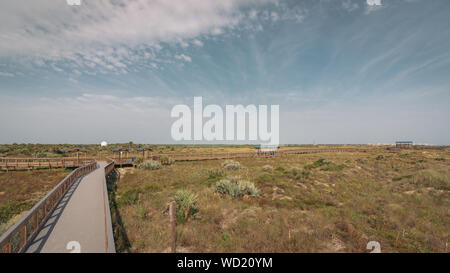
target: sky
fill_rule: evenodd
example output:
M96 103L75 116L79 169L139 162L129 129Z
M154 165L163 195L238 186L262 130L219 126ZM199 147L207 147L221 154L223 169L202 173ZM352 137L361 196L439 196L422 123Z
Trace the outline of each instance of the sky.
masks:
M305 144L318 143L341 144L392 143L398 140L410 140L420 143L450 146L450 0L292 0L129 0L82 0L80 5L68 5L66 0L0 0L0 143L100 143L103 139L108 142L163 143L178 143L171 138L170 129L175 119L170 116L171 108L179 103L193 107L194 96L202 96L204 104L280 105L280 143L285 144Z

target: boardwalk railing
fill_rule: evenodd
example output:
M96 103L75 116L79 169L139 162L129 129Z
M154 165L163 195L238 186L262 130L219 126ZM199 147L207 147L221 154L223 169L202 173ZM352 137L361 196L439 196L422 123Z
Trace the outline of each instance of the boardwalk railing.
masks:
M107 252L110 253L114 253L117 251L115 250L114 235L112 225L111 213L109 199L108 191L104 190L104 198L105 202L104 206L105 214L105 223L107 236L106 240L106 244ZM107 160L107 164L104 168L105 177L104 184L104 189L108 189L107 184L107 180L109 175L113 172L115 167L115 163L114 160L108 158Z
M46 168L57 168L78 167L83 166L88 163L96 160L92 158L76 158L71 157L53 158L10 158L0 157L0 169L4 169L8 170L15 169L23 169Z
M178 153L168 154L159 154L148 157L145 159L156 158L161 158L162 156L166 156L177 161L188 161L205 160L224 159L243 158L263 156L266 156L270 154L269 152L259 154L257 151L250 151L252 152L230 153L193 153L189 154L185 153L177 154ZM312 148L310 149L286 149L278 150L274 152L274 156L281 156L289 154L305 154L327 152L362 152L366 149L356 148ZM138 158L139 156L134 157L127 157L115 158L113 159L116 165L131 165L135 163L134 159Z
M114 160L108 158L107 161L108 164L106 165L104 169L105 169L105 177L106 177L114 170L115 164Z
M36 234L48 218L55 207L67 191L72 185L76 181L81 177L89 173L98 167L97 162L92 162L85 166L80 167L73 171L66 177L50 192L42 199L22 218L13 226L0 237L0 252L5 253L15 253L24 251L30 241Z

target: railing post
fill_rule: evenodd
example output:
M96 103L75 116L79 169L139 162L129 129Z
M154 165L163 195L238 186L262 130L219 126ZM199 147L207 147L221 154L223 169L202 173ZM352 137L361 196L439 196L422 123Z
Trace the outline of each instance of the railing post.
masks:
M4 245L3 250L4 253L11 253L11 246L10 239L8 239L8 242Z
M46 215L46 203L45 201L42 207L43 213L43 219L45 219Z
M176 210L176 202L174 201L170 203L169 208L169 215L171 227L172 243L172 252L175 253L176 251Z
M22 250L25 246L27 242L27 228L26 223L25 223L22 228L20 232L20 250Z
M39 224L38 219L38 212L37 210L34 214L33 219L34 217L33 221L34 219L34 232L36 232L38 228Z

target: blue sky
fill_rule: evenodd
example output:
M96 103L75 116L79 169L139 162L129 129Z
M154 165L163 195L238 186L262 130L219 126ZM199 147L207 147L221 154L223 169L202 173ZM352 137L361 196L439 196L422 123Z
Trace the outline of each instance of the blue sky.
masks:
M446 0L323 0L319 1L193 0L155 1L83 0L81 6L68 6L65 0L2 0L0 11L0 143L86 143L134 141L144 143L173 143L169 130L174 120L170 118L170 109L181 102L192 106L194 96L203 96L204 104L280 104L280 143L392 143L397 140L412 140L419 143L450 144L450 2Z

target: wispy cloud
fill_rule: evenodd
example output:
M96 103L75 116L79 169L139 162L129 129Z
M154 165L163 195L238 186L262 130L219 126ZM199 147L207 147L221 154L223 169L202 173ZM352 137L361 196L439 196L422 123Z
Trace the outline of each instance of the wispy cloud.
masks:
M121 2L105 0L85 1L79 6L69 6L63 1L41 0L37 1L13 0L2 1L0 13L0 57L25 57L27 62L31 60L38 64L45 60L57 62L65 61L77 66L95 67L103 71L126 72L129 66L149 54L153 55L161 49L161 43L177 44L184 48L188 47L190 41L199 47L204 44L196 38L202 35L219 35L230 29L236 28L245 17L241 9L252 4L256 8L272 1L268 0L259 1L251 0L225 0L221 1L203 0L189 0L157 1L138 0Z
M346 10L350 12L351 12L359 8L359 6L357 2L353 2L352 0L344 0L342 3L342 7Z
M175 58L179 60L182 60L186 62L190 62L192 61L191 57L188 56L184 54L178 54L180 55L175 55Z
M15 75L11 73L5 72L0 72L0 77L14 77Z

